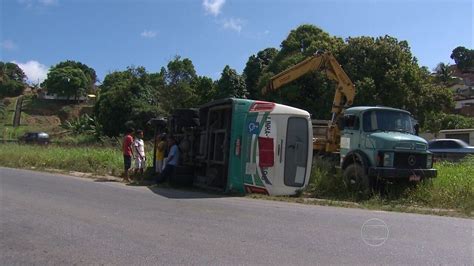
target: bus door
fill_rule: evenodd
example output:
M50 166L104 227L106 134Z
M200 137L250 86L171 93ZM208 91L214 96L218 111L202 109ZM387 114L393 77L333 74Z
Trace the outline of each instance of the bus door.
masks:
M303 187L308 180L306 180L310 169L308 169L308 157L310 144L308 143L309 141L308 119L304 117L289 117L288 120L286 135L286 142L284 146L284 185L292 187Z

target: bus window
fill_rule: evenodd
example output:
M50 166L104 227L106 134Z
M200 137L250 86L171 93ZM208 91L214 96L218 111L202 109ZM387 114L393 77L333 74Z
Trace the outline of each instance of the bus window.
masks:
M288 119L287 132L287 136L285 148L286 152L285 156L284 175L284 185L295 187L300 187L304 185L307 168L308 144L308 122L305 118L299 117L292 117Z

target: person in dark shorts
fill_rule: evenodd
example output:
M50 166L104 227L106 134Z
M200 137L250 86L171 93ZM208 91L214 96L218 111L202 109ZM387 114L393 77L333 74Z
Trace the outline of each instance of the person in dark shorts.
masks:
M124 167L124 180L125 182L129 182L129 173L131 166L132 159L133 153L132 145L134 140L133 139L132 135L134 131L134 130L130 128L126 130L126 134L123 140L123 144L122 151L123 149Z

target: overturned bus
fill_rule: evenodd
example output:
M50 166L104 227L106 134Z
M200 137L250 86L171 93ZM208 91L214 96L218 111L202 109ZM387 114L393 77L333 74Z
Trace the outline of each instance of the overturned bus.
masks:
M308 183L311 169L312 157L312 126L309 113L303 110L275 103L244 99L229 98L211 102L196 109L177 109L168 120L167 131L177 139L181 154L179 164L172 179L192 180L193 184L198 186L218 189L226 192L249 193L261 193L271 195L291 195L304 188Z

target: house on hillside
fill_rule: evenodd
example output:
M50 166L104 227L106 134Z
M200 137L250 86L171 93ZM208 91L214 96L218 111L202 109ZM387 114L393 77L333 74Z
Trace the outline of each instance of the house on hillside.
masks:
M60 96L55 93L50 93L43 89L38 89L37 94L39 99L49 100L68 101L76 101L85 102L90 100L94 101L96 96L92 94L84 96L75 97L73 96L69 97L65 96Z
M460 71L456 66L452 66L453 73L453 77L456 77L457 82L449 87L455 95L454 99L455 103L455 112L464 115L474 117L474 70L465 72Z

